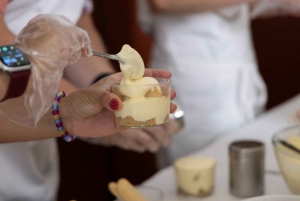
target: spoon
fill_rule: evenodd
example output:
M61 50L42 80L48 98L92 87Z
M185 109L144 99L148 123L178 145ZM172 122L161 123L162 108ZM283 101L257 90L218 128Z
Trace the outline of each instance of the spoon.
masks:
M292 150L297 153L300 154L300 150L286 141L282 140L279 140L280 143L284 146L290 149L291 150Z
M93 56L96 56L105 58L113 60L117 60L118 61L122 64L125 65L126 63L117 55L108 54L99 52L94 50L92 50Z

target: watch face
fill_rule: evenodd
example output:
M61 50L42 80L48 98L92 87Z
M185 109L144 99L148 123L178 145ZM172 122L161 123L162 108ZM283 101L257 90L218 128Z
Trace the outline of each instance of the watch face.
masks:
M22 53L19 49L12 45L7 45L9 46L1 46L0 49L0 61L9 67L18 67L26 65L29 65L30 63L29 59Z

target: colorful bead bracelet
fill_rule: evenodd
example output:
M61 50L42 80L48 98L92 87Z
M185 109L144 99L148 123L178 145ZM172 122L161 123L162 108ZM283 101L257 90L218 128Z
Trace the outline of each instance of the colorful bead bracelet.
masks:
M54 119L55 124L58 131L62 136L62 137L65 141L70 142L76 139L76 136L69 135L67 131L64 129L59 112L59 106L58 104L61 98L66 96L66 93L64 91L60 91L62 92L57 93L54 99L54 101L52 107L52 112Z

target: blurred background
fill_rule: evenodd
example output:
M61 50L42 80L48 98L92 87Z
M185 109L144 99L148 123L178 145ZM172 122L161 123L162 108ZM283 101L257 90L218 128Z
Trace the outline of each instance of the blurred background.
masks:
M104 148L87 144L76 140L72 143L66 143L58 139L60 151L61 175L61 182L59 193L58 200L64 201L74 199L82 201L95 200L108 201L113 200L113 196L109 192L107 188L108 182L117 180L121 177L125 177L130 180L133 184L139 184L154 174L157 170L155 162L155 156L149 153L139 154L129 151L124 151L117 148ZM292 97L300 92L300 37L300 18L286 17L276 17L278 18L261 19L252 21L252 34L260 71L267 85L268 91L268 97L267 110L279 104ZM109 53L115 54L119 52L123 44L128 44L138 51L141 55L146 65L149 58L149 53L152 42L152 38L144 34L141 30L136 19L136 1L126 1L126 4L117 0L94 0L95 9L93 15L95 23L105 42ZM118 63L114 61L115 68L118 70Z

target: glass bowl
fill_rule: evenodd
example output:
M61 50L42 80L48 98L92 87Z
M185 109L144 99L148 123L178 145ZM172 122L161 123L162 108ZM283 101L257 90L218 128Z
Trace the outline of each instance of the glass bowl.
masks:
M292 195L269 195L265 196L262 196L250 198L242 200L243 201L300 201L300 196Z
M293 150L294 147L300 150L300 126L292 126L294 127L289 127L278 132L274 134L272 140L278 164L280 168L281 172L284 177L285 181L288 186L290 191L294 194L300 195L300 154ZM285 145L285 142L292 146L292 148Z
M164 194L162 190L155 187L147 186L139 186L137 187L136 187L139 192L148 200L146 201L163 201L164 197ZM118 199L118 200L115 201L123 201Z
M122 108L115 112L116 118L116 123L120 126L128 128L150 127L155 126L166 124L169 120L170 106L171 86L171 82L169 79L155 78L158 82L158 84L143 84L139 83L139 86L133 85L121 85L120 82L116 82L111 85L111 89L112 93L116 94L122 101Z

